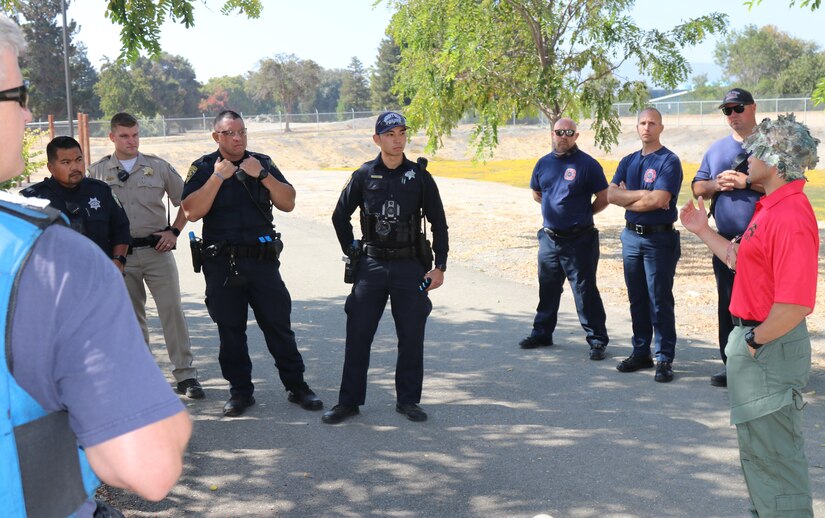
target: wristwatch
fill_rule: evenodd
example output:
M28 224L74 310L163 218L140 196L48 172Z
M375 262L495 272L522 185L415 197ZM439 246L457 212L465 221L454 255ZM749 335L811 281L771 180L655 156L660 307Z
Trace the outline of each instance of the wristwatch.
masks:
M112 258L113 260L117 260L118 261L124 266L126 266L127 260L127 258L125 256L121 255L113 255Z
M744 339L747 344L753 349L757 349L761 348L764 344L756 343L754 333L754 328L751 328L745 335Z
M175 227L173 226L168 226L163 230L170 231L171 231L175 237L178 237L179 236L181 231Z
M746 184L745 189L751 189L752 184L751 180L748 175L748 177L746 177L745 184Z
M258 177L258 181L261 181L266 178L269 174L269 172L264 168L262 168Z
M446 264L439 264L434 267L439 270L443 273L444 272L446 272L447 266L446 268Z

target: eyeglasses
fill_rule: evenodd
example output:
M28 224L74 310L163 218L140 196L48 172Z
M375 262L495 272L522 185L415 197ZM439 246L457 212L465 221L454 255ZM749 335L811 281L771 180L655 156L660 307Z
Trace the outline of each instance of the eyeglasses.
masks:
M570 137L574 135L576 131L572 129L556 129L558 130L554 130L555 135L559 137L565 136Z
M23 109L27 109L28 95L28 81L26 81L21 86L1 91L0 92L0 101L11 101L19 103L20 107Z
M745 109L745 105L741 104L732 107L728 107L726 106L721 108L722 111L725 116L729 116L733 112L739 114L743 113Z
M243 137L247 135L247 129L246 128L236 131L229 130L217 131L215 132L221 135L226 137L233 138L237 135L238 136Z

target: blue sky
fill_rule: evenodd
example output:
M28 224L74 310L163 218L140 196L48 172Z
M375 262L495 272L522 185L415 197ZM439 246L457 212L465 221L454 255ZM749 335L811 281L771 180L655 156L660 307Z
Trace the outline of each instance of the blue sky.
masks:
M200 81L216 76L242 74L253 68L260 59L279 53L291 53L305 59L312 59L325 68L345 68L355 55L368 67L372 65L391 14L385 2L373 7L373 0L318 0L310 1L264 0L264 10L261 19L252 20L236 15L228 17L219 14L220 0L206 0L206 5L196 0L196 25L190 29L169 22L163 27L161 43L165 51L186 57L193 66ZM761 25L772 24L796 37L815 41L825 50L825 9L814 12L797 7L789 8L787 0L763 0L763 4L750 11L738 0L638 0L631 14L643 28L667 29L686 19L706 14L715 10L729 14L730 28L738 30L749 24ZM78 37L87 45L89 60L98 69L104 57L115 58L119 51L118 29L103 17L103 3L86 0L74 0L68 14L82 26ZM711 70L716 38L688 51L684 54L697 71Z

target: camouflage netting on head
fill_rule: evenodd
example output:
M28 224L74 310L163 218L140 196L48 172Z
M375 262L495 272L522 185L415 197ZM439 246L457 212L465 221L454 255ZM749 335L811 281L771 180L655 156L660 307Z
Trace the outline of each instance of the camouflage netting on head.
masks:
M763 161L769 165L777 167L778 175L788 181L799 179L805 179L804 170L813 168L818 163L817 147L821 140L812 137L808 128L803 124L796 121L794 114L779 115L775 121L766 118L756 127L753 134L744 141L743 147L756 158Z

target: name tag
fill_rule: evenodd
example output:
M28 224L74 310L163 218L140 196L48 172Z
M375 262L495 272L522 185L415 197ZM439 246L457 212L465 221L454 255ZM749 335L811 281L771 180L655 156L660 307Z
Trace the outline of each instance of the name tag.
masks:
M383 179L383 175L370 175L370 178L373 179Z

